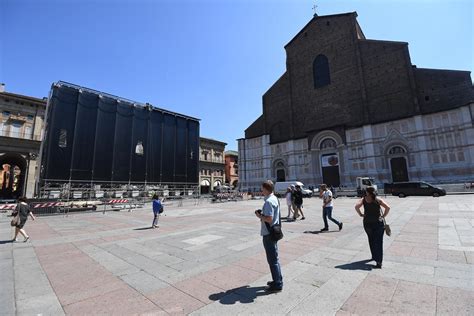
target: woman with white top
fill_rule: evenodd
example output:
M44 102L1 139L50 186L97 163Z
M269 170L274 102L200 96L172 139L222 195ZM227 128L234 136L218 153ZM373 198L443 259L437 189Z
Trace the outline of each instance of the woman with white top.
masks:
M289 188L288 186L287 191L285 196L288 209L288 213L287 218L289 219L291 218L292 208L293 203L292 200L292 191L290 186Z

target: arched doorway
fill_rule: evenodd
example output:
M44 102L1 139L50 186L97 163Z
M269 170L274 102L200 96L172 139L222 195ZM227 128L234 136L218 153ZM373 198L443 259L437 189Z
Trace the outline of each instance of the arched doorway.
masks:
M201 184L201 194L206 194L210 193L210 184L209 180L205 179L203 180L202 180L200 184Z
M407 161L406 157L407 153L406 149L401 146L394 146L389 149L388 154L389 158L392 177L392 182L404 182L409 181L408 170L407 165Z
M232 183L232 186L234 189L238 187L238 180L234 180Z
M274 163L274 168L277 182L281 182L286 181L286 173L285 166L283 162L284 161L278 161Z
M323 139L320 143L319 148L323 152L330 151L321 155L321 165L323 182L330 186L340 186L339 160L339 155L335 152L330 152L336 150L337 145L336 141L332 138L328 138Z
M24 186L27 169L27 163L25 158L18 154L14 153L6 153L0 157L0 199L15 199L23 195L24 195Z

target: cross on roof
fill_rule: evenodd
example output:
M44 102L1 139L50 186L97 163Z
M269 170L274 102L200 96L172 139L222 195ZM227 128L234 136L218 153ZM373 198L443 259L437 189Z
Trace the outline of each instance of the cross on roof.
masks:
M316 11L318 7L317 3L316 5L315 3L312 8L314 12L314 16L317 16L317 12Z

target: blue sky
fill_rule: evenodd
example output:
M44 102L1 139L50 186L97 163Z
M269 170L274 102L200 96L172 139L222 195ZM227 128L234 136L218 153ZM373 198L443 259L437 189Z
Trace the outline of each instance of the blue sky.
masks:
M60 79L141 102L148 102L166 109L201 118L201 135L228 142L227 149L237 149L236 139L244 136L244 131L262 112L262 94L285 72L285 52L283 46L312 18L314 1L298 0L114 0L0 0L0 82L6 83L6 91L40 97L47 96L51 83ZM473 35L473 1L469 0L382 0L356 0L350 1L316 0L319 15L357 11L359 22L367 38L404 41L409 42L412 63L425 68L474 70Z

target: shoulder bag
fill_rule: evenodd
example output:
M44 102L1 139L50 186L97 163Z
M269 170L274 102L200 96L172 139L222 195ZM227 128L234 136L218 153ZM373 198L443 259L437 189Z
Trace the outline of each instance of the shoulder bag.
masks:
M270 233L271 239L274 241L278 241L282 239L284 235L283 234L281 226L281 214L280 203L278 199L278 204L279 208L278 209L279 215L279 219L277 223L271 227L269 223L265 222L267 229Z
M12 227L16 226L20 224L20 220L18 206L17 206L15 210L12 214L13 218L10 223L10 224Z
M390 225L387 224L384 217L383 216L382 209L380 209L381 213L381 217L384 225L384 230L387 236L391 236L391 230Z

